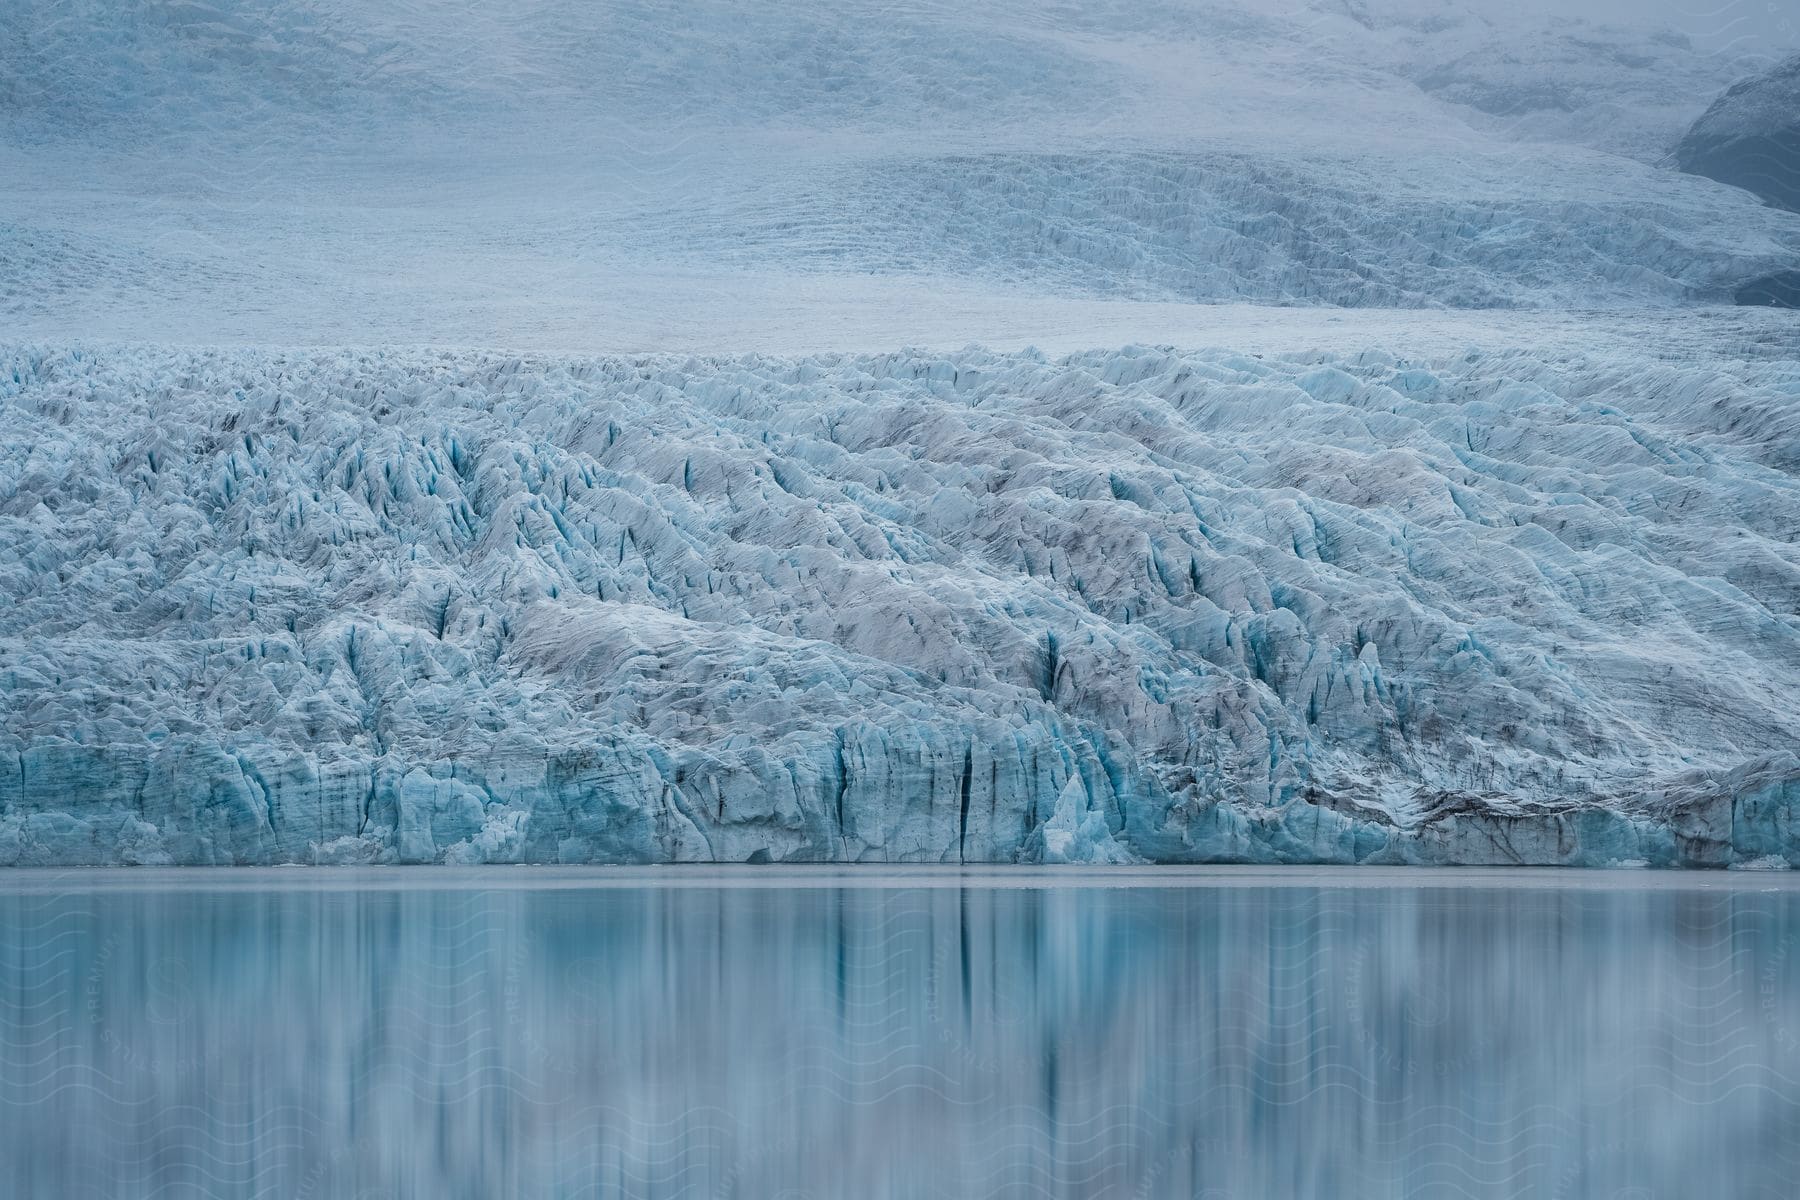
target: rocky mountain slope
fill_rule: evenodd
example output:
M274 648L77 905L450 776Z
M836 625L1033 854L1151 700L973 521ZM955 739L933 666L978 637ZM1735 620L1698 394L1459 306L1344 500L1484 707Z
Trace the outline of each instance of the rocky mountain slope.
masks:
M1683 171L1712 178L1753 193L1773 205L1800 213L1800 56L1795 56L1767 71L1733 84L1694 124L1676 148L1676 158Z

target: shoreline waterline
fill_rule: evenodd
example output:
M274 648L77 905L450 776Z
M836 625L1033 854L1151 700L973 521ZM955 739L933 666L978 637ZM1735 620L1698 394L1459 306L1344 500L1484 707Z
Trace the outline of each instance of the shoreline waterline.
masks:
M53 894L72 891L473 891L511 889L526 891L599 890L644 888L797 889L828 888L883 890L940 889L1222 889L1294 888L1424 890L1800 891L1800 872L1781 870L1681 870L1630 868L1269 866L1232 864L1104 867L1100 868L991 865L883 864L878 866L693 864L559 866L519 864L466 866L235 866L16 868L0 871L0 894Z

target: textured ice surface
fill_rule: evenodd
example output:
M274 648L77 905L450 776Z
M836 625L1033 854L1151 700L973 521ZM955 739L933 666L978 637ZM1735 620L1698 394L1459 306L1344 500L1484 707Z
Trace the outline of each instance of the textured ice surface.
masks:
M1552 310L1729 301L1739 287L1800 262L1800 215L1772 211L1742 192L1653 164L1731 80L1765 65L1648 32L1524 25L1458 5L1127 3L737 3L473 4L362 2L15 0L0 55L0 314L12 338L98 337L194 343L319 344L417 342L574 350L663 349L699 298L776 290L811 323L832 319L846 293L903 313L932 312L941 293L1073 299Z
M0 367L0 704L0 856L7 862L629 860L1274 860L1710 864L1800 858L1800 554L1800 364L1792 359L1524 354L1283 356L1142 349L1086 354L529 358L449 352L296 353L19 349Z
M1532 187L1519 188L1517 157L1465 155L1447 180L1395 159L1278 159L1250 153L1009 154L892 158L829 173L810 185L782 179L766 200L754 191L720 213L677 203L663 220L692 232L683 253L747 267L776 260L798 270L843 269L888 274L929 270L1062 292L1162 299L1383 307L1615 307L1726 299L1742 280L1800 261L1800 221L1762 209L1753 199L1624 160L1570 149L1538 152ZM673 243L672 229L653 240Z

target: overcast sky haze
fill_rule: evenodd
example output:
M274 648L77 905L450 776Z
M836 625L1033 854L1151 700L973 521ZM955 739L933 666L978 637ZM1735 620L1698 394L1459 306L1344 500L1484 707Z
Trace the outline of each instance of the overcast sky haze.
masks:
M1441 0L1445 7L1456 6L1498 20L1523 14L1558 14L1623 25L1674 27L1709 48L1771 49L1800 47L1800 0ZM1402 8L1416 11L1437 6L1435 0L1350 0L1350 4L1377 12L1386 9Z
M1738 42L1766 42L1792 46L1800 42L1800 4L1791 0L1564 0L1560 4L1545 0L1527 0L1531 4L1566 13L1586 15L1590 9L1594 17L1620 23L1663 22L1710 44ZM1496 3L1500 0L1481 0L1485 3Z

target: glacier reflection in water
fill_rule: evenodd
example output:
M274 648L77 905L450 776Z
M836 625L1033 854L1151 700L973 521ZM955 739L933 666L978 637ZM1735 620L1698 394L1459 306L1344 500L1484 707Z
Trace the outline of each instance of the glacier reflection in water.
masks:
M1522 888L699 888L325 890L305 884L229 890L77 890L0 894L0 1191L9 1196L412 1197L1352 1196L1789 1196L1800 1167L1800 892Z

